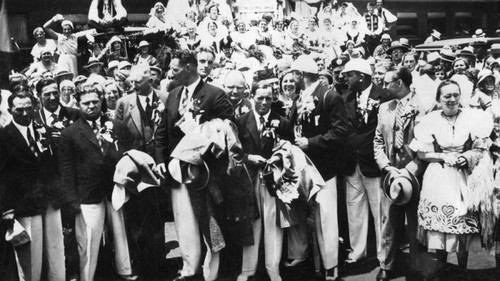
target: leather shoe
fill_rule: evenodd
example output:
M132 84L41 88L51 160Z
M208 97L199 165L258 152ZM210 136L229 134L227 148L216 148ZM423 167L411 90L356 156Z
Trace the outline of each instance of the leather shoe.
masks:
M390 271L382 269L381 269L377 275L376 278L377 281L386 281L390 280L389 275L390 275Z
M193 281L195 280L194 276L179 276L175 278L171 281Z

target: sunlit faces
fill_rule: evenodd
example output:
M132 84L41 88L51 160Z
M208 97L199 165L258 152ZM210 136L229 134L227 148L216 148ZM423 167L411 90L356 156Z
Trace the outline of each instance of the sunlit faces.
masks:
M379 86L383 86L384 78L387 71L387 69L386 68L382 66L378 66L377 68L376 66L374 73L372 77L372 81L377 85Z
M34 113L34 109L32 104L32 100L28 97L17 97L12 100L12 107L8 110L11 114L14 121L18 124L24 126L28 126L31 122L33 119Z
M207 26L209 34L213 35L211 36L216 36L217 32L217 24L214 22L209 22Z
M246 88L246 82L244 77L243 74L236 72L231 72L227 74L227 75L224 82L224 89L229 98L231 103L234 105L238 104L244 97Z
M241 23L238 23L237 27L237 31L241 33L245 33L246 31L246 27L244 23L243 22L239 22Z
M60 98L64 103L68 103L70 101L71 97L75 92L75 88L72 86L68 85L62 87L60 93Z
M56 83L52 83L52 84L47 85L41 89L41 93L39 93L40 99L41 104L43 108L50 112L55 112L59 106L59 102L60 94Z
M217 20L219 11L217 7L217 5L216 7L215 5L211 7L209 11L210 18L213 20Z
M282 91L285 97L287 97L287 98L294 94L296 91L296 82L295 80L292 72L290 72L286 74L285 75L282 79Z
M37 30L34 35L36 40L38 41L36 42L41 42L45 40L45 32L42 30Z
M215 58L213 54L206 52L202 52L197 54L198 68L198 74L203 78L207 77L211 72L214 66L214 62Z
M70 25L66 25L62 26L63 35L68 36L70 36L72 32L72 29Z
M403 61L403 66L407 67L411 70L410 71L416 70L415 69L417 62L415 58L415 56L411 55L405 55Z
M117 86L115 84L111 83L111 84L106 85L105 90L105 96L106 104L110 109L114 109L116 108L116 104L119 97L119 94Z
M460 96L461 96L459 86L454 84L450 84L445 86L444 86L440 89L440 93L438 99L438 101L441 105L443 109L444 114L447 115L452 115L456 114L459 108Z
M175 58L171 60L170 64L170 68L173 78L181 84L185 86L189 79L189 65L183 65L178 58Z
M131 73L129 77L129 80L133 88L138 95L149 95L151 91L151 77L145 73L144 73L140 71L131 71Z
M318 78L318 79L322 85L327 87L329 86L329 82L327 77L323 75L320 75Z
M478 86L480 90L488 94L494 91L495 87L495 80L494 76L488 76L481 81Z
M99 97L98 93L94 92L89 92L91 93L87 93L81 94L80 98L80 102L78 103L81 114L84 119L91 120L97 120L99 117L101 113L101 109L102 103L100 98Z
M263 32L267 31L267 29L268 23L264 20L260 20L262 21L259 21L258 27L261 32Z
M458 74L464 74L467 69L467 65L465 64L465 60L461 59L460 59L456 61L455 62L453 65L453 71Z
M255 110L259 115L264 115L268 113L270 111L272 103L272 90L269 86L265 88L260 88L256 90L254 95L253 98L254 102Z
M298 21L292 21L290 24L290 28L291 32L295 34L298 33L299 28L299 24Z

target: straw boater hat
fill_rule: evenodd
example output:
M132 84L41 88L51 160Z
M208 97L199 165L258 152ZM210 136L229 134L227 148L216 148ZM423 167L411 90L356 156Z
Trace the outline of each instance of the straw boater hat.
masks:
M475 57L474 53L473 52L473 48L469 46L462 48L457 54L457 57Z
M500 45L499 43L495 43L491 45L491 48L490 53L493 54L500 54Z
M371 76L373 74L372 69L368 61L364 59L360 58L356 59L353 59L346 63L345 67L342 73L346 73L350 72L355 71Z
M445 61L452 62L456 59L456 55L452 50L447 48L443 48L440 52L440 59Z
M61 81L65 79L66 77L66 80L73 80L74 76L74 74L65 69L60 69L62 70L57 71L54 77L55 80L57 81Z
M438 31L434 29L433 28L431 35L433 37L439 40L441 39L441 33Z
M98 65L102 66L104 64L98 60L98 59L94 57L90 57L87 65L84 66L84 68L88 68L92 67L96 65Z
M147 47L151 46L150 45L147 41L143 40L144 41L140 41L138 48Z

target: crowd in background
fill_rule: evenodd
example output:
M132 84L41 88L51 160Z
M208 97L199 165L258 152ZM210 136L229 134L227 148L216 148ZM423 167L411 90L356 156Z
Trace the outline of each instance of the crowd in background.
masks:
M391 280L399 255L410 252L405 272L408 280L447 280L443 273L448 253L457 253L458 266L467 268L468 250L485 248L495 254L500 269L500 160L500 44L490 44L480 26L467 46L444 46L438 51L417 51L406 38L391 37L399 19L378 0L359 10L350 2L324 1L278 1L279 12L242 15L226 1L168 1L168 5L158 2L152 8L141 39L126 37L127 13L120 0L93 0L89 12L89 29L75 32L73 23L58 14L34 30L33 62L20 73L11 72L9 90L2 90L0 120L0 203L2 236L0 267L5 280L94 280L99 259L108 261L115 278L130 280L178 275L172 280L263 280L282 280L284 274L300 274L299 281L315 276L321 280L336 280L366 265L369 243L375 242L376 254L380 267L376 280ZM166 264L166 254L175 248L165 242L164 231L176 233L182 265ZM433 29L424 43L440 41L442 34ZM150 34L160 34L168 44L147 41ZM265 265L265 273L256 270L260 258ZM79 65L83 43L86 63ZM175 229L165 230L165 223L174 221ZM370 227L375 229L375 240L368 237Z

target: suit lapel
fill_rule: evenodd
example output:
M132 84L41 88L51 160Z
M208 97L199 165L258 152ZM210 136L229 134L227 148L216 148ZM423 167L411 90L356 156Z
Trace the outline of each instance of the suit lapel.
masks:
M143 135L142 122L139 108L137 103L137 99L138 99L137 95L135 93L134 98L132 98L129 104L129 108L132 120L137 130L141 136Z
M34 162L38 161L36 157L31 150L31 149L27 143L26 140L19 130L15 127L15 125L11 122L8 126L8 132L11 138L14 145L17 144L21 151L22 151L31 158Z
M254 141L256 145L256 146L260 146L260 134L258 130L255 118L254 112L252 111L248 114L248 118L246 123L246 127L249 133Z
M96 136L93 131L91 127L87 122L87 121L82 118L78 120L79 124L78 125L82 138L90 142L96 148L101 152L101 148L98 141Z
M199 83L196 87L193 94L192 95L192 99L200 99L198 100L203 101L205 95L205 91L202 90L204 83L203 79L202 81L201 79Z
M348 108L347 112L349 116L348 116L350 120L352 126L356 128L359 126L359 122L357 116L357 104L356 93L351 91L347 94L346 99L346 107Z

